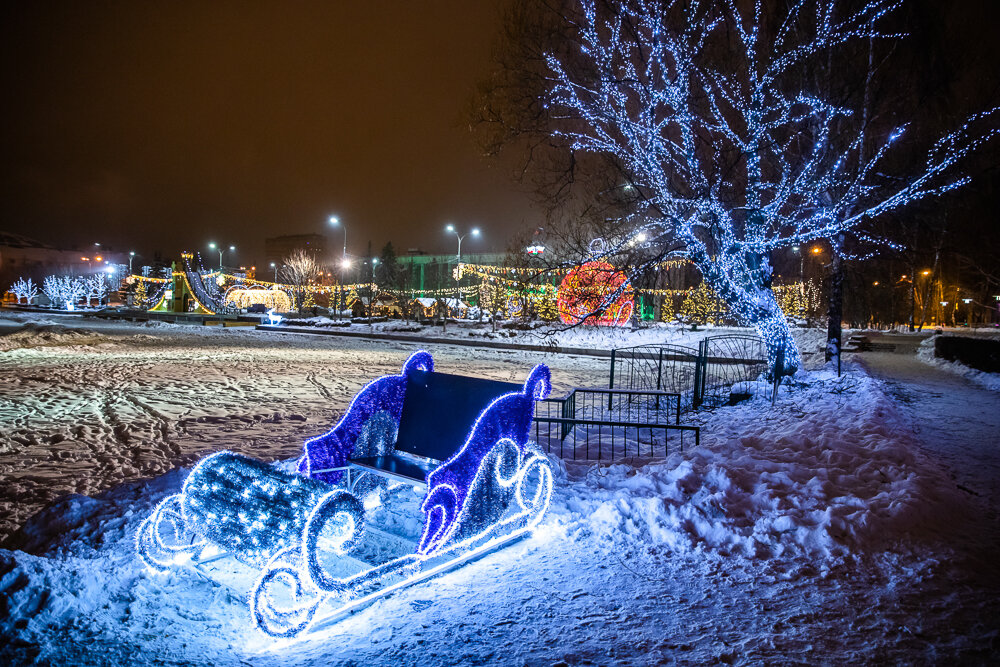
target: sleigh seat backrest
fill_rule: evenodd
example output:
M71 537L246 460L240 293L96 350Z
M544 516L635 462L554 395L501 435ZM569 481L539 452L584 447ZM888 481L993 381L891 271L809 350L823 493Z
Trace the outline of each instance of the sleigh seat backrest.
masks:
M480 378L425 371L414 371L407 374L405 394L394 451L437 461L445 461L461 449L482 413L496 398L522 389L522 385Z

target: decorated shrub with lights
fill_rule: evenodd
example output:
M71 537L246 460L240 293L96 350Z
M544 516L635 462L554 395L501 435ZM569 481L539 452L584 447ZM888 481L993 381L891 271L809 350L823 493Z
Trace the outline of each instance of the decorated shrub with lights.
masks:
M625 325L632 316L634 297L630 282L625 274L604 261L590 261L570 271L563 280L558 290L557 301L559 316L563 323L572 325L582 323L588 325Z

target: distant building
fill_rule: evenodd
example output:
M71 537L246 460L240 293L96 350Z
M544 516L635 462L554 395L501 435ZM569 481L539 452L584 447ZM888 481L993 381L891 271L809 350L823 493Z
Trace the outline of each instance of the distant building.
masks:
M302 250L314 255L317 261L324 265L332 259L327 256L328 242L325 236L318 234L299 234L274 237L265 239L265 264L268 268L272 262L280 267L283 260L297 250Z
M71 249L60 249L25 236L6 232L0 232L0 289L4 289L20 277L31 277L38 283L44 276L56 274L86 274L103 265L110 258L87 251Z
M443 289L455 286L453 271L457 263L456 254L428 255L411 248L408 255L397 257L396 260L401 269L403 282L414 296L423 296L425 292ZM489 265L501 265L506 255L497 253L463 253L462 258L463 263ZM479 282L467 277L462 284L467 285Z

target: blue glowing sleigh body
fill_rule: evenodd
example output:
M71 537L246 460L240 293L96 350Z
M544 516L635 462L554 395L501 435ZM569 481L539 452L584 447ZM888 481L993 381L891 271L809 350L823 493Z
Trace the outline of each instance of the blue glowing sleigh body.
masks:
M183 563L246 595L256 627L273 637L290 637L336 619L398 589L432 577L506 545L530 532L546 512L553 487L549 460L527 439L535 402L550 392L548 368L536 366L521 389L500 396L488 404L471 426L462 446L447 460L431 468L423 485L379 477L368 470L349 484L351 460L372 454L391 455L406 395L407 377L416 372L431 373L434 363L427 352L417 352L405 363L402 375L380 377L361 390L340 422L327 434L308 441L296 475L232 452L218 452L200 461L185 481L181 493L164 499L141 526L136 538L137 552L148 566L161 571Z

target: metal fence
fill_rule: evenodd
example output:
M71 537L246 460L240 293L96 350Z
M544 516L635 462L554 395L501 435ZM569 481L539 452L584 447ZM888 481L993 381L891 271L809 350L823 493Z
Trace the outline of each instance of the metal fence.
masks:
M609 389L650 390L672 392L680 395L685 407L691 407L696 380L695 374L699 351L693 348L671 345L644 345L611 350L611 360Z
M700 341L698 357L699 361L698 382L695 392L696 401L694 407L704 406L715 407L728 404L735 395L755 393L755 389L745 383L768 385L767 381L764 377L768 368L766 351L763 341L760 337L734 334L709 337Z
M610 389L657 390L679 394L683 409L724 405L735 395L752 389L740 384L764 382L763 377L768 368L766 350L760 337L737 334L707 337L700 342L698 349L673 345L646 345L612 350L609 384Z
M645 390L575 389L562 398L551 398L536 402L534 425L535 441L546 451L564 458L593 460L616 459L627 457L664 457L675 447L681 449L687 444L700 445L700 430L697 426L679 425L682 397L677 393Z

